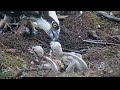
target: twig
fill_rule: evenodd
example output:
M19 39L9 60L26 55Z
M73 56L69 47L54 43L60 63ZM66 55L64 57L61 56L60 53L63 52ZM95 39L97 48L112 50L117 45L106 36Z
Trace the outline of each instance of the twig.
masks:
M83 40L83 42L91 43L96 44L109 45L120 45L120 44L111 43L103 41L99 40L101 41L97 40Z
M89 49L82 49L78 51L78 50L69 49L63 48L64 52L65 51L71 52L80 53L80 54L85 52Z
M101 11L97 11L98 14L108 19L113 21L120 22L120 18L118 18L114 16L109 15L105 12Z
M32 39L36 40L46 46L50 48L50 46L42 41L38 39L34 38Z
M50 70L43 76L46 77L47 77L52 69L48 69Z

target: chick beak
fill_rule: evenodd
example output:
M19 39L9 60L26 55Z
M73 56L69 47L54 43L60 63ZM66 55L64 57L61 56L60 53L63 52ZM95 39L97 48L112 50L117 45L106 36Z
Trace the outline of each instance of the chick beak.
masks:
M29 47L28 49L27 49L29 53L34 53L33 49Z

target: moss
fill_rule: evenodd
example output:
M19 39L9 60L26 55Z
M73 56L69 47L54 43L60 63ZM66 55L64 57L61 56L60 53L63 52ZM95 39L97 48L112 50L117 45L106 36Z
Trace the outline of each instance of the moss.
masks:
M1 53L0 56L4 57L4 60L1 61L5 63L3 64L5 64L11 67L17 67L15 66L22 68L24 67L25 62L22 61L25 61L21 58L19 58L15 56L5 53Z
M26 67L26 65L25 61L21 58L11 55L7 53L3 53L5 52L1 53L0 54L0 61L2 64L2 69L0 75L0 77L11 77L15 76L16 73L18 68L21 69Z
M14 77L16 74L10 71L6 71L8 72L2 72L0 73L0 77L3 78Z

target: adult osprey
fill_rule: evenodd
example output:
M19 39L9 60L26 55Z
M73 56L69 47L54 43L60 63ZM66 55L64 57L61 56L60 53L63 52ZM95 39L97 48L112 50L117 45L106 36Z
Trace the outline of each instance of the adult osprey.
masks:
M19 17L22 15L25 15L25 19L27 16L27 19L31 20L34 28L36 27L40 27L39 28L44 30L47 34L49 37L50 35L51 40L57 40L59 37L60 30L60 26L58 18L55 11L0 11L1 14L6 14L6 15L11 17L16 20L19 21Z

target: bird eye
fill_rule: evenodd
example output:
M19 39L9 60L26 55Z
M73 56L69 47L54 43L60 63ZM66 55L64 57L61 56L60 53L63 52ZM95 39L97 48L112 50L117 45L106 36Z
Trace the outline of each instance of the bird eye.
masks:
M35 49L33 46L32 48L33 52Z
M52 25L52 27L56 29L57 31L59 29L59 25L55 22L53 22Z
M55 23L53 23L53 27L56 28L57 26L57 24Z

